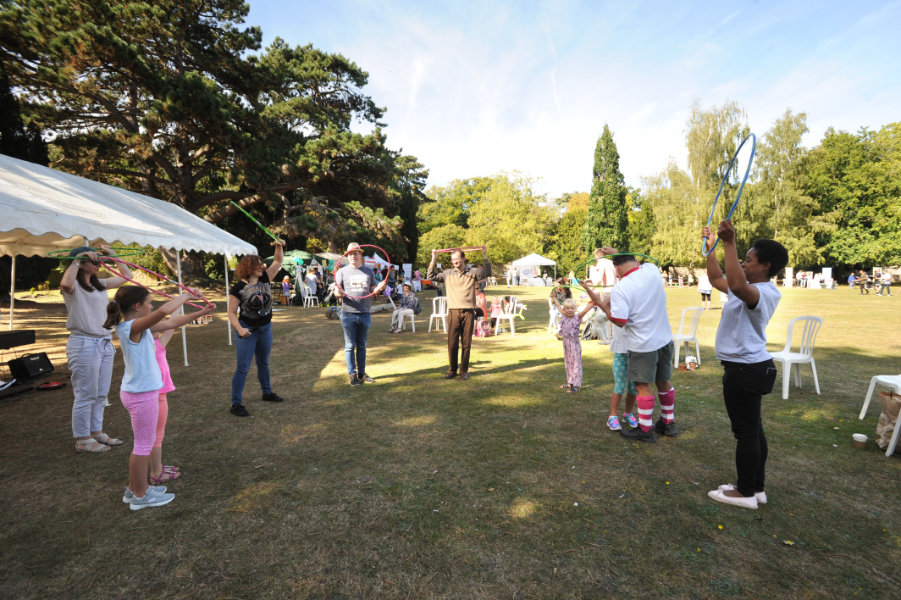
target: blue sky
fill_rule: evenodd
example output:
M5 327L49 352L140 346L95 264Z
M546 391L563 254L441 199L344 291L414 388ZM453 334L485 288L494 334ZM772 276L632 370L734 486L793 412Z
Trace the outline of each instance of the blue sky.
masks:
M751 130L761 137L787 109L808 114L807 148L817 144L828 127L853 132L901 120L901 0L836 2L786 1L690 2L640 1L626 2L554 1L251 0L247 24L261 27L266 45L277 36L296 46L311 43L322 50L344 55L370 74L364 92L386 110L388 147L416 156L430 170L429 185L446 185L450 180L516 170L536 179L535 190L553 197L569 191L589 191L594 147L605 123L610 126L621 157L621 169L629 185L640 186L642 177L659 173L671 157L685 169L685 126L693 100L708 108L734 100L746 111Z

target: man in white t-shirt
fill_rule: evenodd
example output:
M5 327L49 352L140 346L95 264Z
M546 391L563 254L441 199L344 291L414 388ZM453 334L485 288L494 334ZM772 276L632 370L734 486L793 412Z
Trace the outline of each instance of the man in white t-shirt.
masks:
M634 255L617 253L613 248L606 247L601 250L606 255L613 255L613 264L620 281L615 285L609 297L604 299L601 308L615 326L623 327L628 351L628 379L635 383L637 390L637 402L639 417L639 428L620 432L624 437L650 443L656 442L655 432L672 437L679 435L674 422L675 391L671 384L674 345L666 308L666 298L659 269L652 263L639 264ZM653 424L654 396L651 386L652 381L656 385L661 411L660 420Z

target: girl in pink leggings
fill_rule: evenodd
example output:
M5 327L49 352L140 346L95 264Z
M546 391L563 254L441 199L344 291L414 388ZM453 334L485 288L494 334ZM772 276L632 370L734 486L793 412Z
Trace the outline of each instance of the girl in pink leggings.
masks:
M167 504L175 498L174 494L164 492L165 488L148 486L148 470L149 458L155 442L159 415L159 391L163 386L162 376L155 354L155 347L152 332L175 328L197 318L198 314L185 315L162 321L189 300L197 298L193 294L184 293L154 311L149 291L139 286L124 286L118 290L113 301L107 305L107 319L103 327L109 328L115 325L125 363L125 371L121 387L120 397L131 418L134 437L134 446L129 462L129 483L123 500L129 503L132 511ZM215 307L207 307L199 314L206 314Z

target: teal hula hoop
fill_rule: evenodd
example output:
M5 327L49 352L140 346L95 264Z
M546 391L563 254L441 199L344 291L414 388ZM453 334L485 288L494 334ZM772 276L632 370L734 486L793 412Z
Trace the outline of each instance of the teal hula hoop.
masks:
M753 140L750 158L736 198L727 215L724 220L729 220L732 216L739 202L743 188L748 178L756 151L756 135L751 133L744 138L738 148L735 152L722 179L707 222L707 227L710 227L715 211L725 183L732 168L735 163L742 148L749 139ZM714 251L719 241L719 236L709 250L705 250L706 242L706 238L702 238L701 251L705 257Z

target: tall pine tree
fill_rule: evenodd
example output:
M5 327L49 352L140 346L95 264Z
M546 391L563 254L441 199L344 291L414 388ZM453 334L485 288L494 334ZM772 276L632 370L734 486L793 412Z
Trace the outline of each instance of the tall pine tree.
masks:
M589 199L587 215L583 232L583 245L588 254L596 248L608 246L623 250L628 249L628 218L627 189L624 183L624 178L619 169L619 154L608 126L605 124L603 132L596 145L594 156L593 180Z

